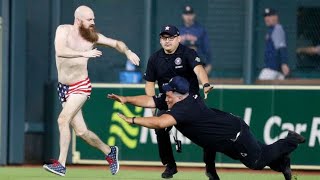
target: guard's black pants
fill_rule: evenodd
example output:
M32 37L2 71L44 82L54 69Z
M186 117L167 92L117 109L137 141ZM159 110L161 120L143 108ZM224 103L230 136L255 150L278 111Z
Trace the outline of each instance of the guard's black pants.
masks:
M175 164L175 160L174 158L172 149L171 144L169 133L171 131L168 129L155 129L155 130L157 137L158 146L159 154L162 164L164 165L168 164L171 165ZM171 126L170 130L172 128Z
M296 149L298 145L298 140L292 137L288 137L279 140L272 144L267 145L258 141L249 129L249 127L242 121L242 126L241 133L236 142L231 141L224 147L225 149L221 152L228 152L224 154L229 154L227 153L237 154L240 161L245 165L251 169L258 170L262 169L266 166L268 166L272 169L276 171L282 171L284 167L283 164L285 160L285 156L289 155L292 151Z
M168 127L170 128L162 129L157 129L155 130L157 137L158 146L159 154L161 161L163 165L170 164L168 165L173 165L175 164L175 160L173 154L170 138L170 134L169 133L172 127ZM215 172L215 157L216 155L215 150L205 149L203 151L204 153L203 160L206 164L207 167L213 172ZM157 114L158 117L166 111L159 111Z
M170 164L175 164L175 160L173 154L173 152L171 144L170 137L169 133L172 127L164 129L157 129L155 130L157 137L159 154L161 161L163 165ZM214 150L207 149L203 149L204 154L203 159L203 160L206 164L208 166L211 168L215 169L215 155L216 155Z

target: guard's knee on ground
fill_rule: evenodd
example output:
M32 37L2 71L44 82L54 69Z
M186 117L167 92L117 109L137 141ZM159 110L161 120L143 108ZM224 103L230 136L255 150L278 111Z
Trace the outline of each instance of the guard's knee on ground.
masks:
M254 170L262 170L264 168L262 167L254 167L250 169Z
M265 166L260 165L259 163L256 163L254 164L250 167L249 168L253 170L262 170Z
M259 161L259 160L254 162L250 161L245 161L241 160L242 163L247 167L253 170L262 170L265 166L264 164Z

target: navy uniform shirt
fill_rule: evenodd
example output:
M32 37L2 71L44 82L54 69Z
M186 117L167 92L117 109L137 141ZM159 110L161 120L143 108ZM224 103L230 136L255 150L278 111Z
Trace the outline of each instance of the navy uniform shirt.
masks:
M173 116L177 123L175 126L182 134L188 138L193 142L198 145L205 148L215 148L220 149L219 144L224 144L225 141L231 141L231 139L235 139L237 134L241 129L241 123L242 119L231 114L220 110L207 107L202 98L197 95L190 95L182 101L176 103L171 109L165 113ZM153 98L157 108L161 109L159 110L167 109L167 106L164 100L165 98L165 94L159 94L158 96L154 96Z
M174 54L166 54L162 48L153 54L149 59L146 71L144 75L144 80L151 82L158 82L159 89L160 93L164 93L162 89L162 85L169 82L170 79L176 76L181 76L185 78L189 81L190 85L190 94L199 94L199 85L197 77L193 70L197 65L203 65L200 59L195 51L181 44L180 44Z

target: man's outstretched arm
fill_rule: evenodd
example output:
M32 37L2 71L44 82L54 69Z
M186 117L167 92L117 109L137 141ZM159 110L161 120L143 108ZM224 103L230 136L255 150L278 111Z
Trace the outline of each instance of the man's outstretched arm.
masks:
M117 40L106 37L103 35L102 34L98 34L98 39L97 44L99 44L107 46L114 48L120 52L121 53L125 54L127 57L133 64L138 66L140 61L140 59L135 53L130 50L124 42Z
M122 114L118 113L118 116L127 122L131 124L135 124L149 128L156 129L161 129L165 128L170 127L177 124L176 120L172 116L168 114L164 114L158 117L127 117Z
M128 103L129 103L136 106L148 108L154 108L156 107L155 103L153 99L153 97L145 95L135 96L121 96L114 94L109 94L106 96L110 99L112 99L119 102L123 104Z

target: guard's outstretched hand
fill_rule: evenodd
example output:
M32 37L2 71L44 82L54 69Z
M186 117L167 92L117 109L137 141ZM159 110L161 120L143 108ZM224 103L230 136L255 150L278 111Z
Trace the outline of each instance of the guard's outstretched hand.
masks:
M107 98L120 102L121 104L125 104L127 102L126 97L117 95L112 93L113 94L109 94L108 93Z
M126 122L131 124L132 122L132 118L129 118L124 115L120 113L117 113L118 116L122 119L126 121Z
M140 60L140 59L135 53L130 50L128 50L128 52L126 54L127 57L134 65L139 66Z
M207 94L208 96L209 92L213 90L213 86L207 86L209 87L205 87L203 88L204 94L204 99L207 99Z
M117 114L121 119L125 120L127 117L124 115L120 113L117 113Z

